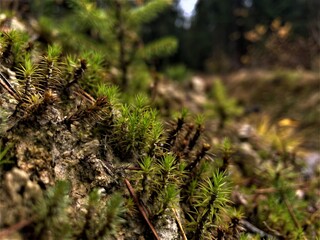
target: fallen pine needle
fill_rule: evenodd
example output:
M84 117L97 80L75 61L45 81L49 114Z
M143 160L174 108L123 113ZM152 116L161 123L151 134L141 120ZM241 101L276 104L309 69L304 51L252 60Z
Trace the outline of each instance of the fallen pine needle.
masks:
M160 238L157 233L151 222L150 222L144 209L139 202L139 200L135 194L134 190L131 185L130 182L126 179L124 179L124 181L128 189L130 194L138 208L138 209L151 230L155 238L155 239L160 240Z
M178 217L178 215L176 209L172 208L173 213L174 211L176 221L177 221L179 228L182 234L183 240L187 240L187 238L185 234L184 230L180 221Z

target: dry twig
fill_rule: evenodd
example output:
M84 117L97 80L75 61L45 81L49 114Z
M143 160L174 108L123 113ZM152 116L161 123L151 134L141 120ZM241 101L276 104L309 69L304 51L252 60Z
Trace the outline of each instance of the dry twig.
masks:
M176 209L172 208L173 213L174 211L176 221L177 221L179 228L182 234L183 240L187 240L187 238L185 234L184 230L178 216Z
M7 228L0 231L0 239L2 239L16 232L25 227L33 222L33 219L29 219L31 220L23 220Z
M268 237L267 238L279 239L267 233L258 228L249 222L245 220L240 220L240 223L250 232L257 234L262 238Z
M155 229L152 224L148 218L146 213L144 209L141 205L139 201L139 200L135 194L134 190L131 185L129 181L126 179L124 179L124 181L128 189L130 194L138 208L138 209L151 230L156 240L160 240L160 238L157 233Z
M15 90L11 84L1 72L0 73L0 85L8 91L10 95L12 95L15 99L19 101L20 100L21 100L20 96L16 90Z

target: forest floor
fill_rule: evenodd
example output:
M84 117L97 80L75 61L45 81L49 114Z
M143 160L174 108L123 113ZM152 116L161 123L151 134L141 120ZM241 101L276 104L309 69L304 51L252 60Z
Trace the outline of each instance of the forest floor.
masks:
M320 73L303 70L276 70L254 69L243 69L228 74L220 75L199 75L205 80L206 84L211 85L216 78L221 78L226 86L229 96L234 98L245 108L245 112L248 115L256 113L260 115L268 115L272 124L285 119L290 119L292 124L296 127L296 132L303 136L302 147L311 151L320 151L320 91Z

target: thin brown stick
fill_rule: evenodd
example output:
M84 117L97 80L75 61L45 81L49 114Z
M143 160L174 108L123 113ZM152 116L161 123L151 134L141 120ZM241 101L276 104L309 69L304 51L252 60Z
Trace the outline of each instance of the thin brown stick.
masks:
M138 208L138 209L151 230L156 240L160 240L160 238L157 233L151 222L150 222L144 209L141 205L139 201L139 200L135 194L134 190L131 185L129 181L126 179L124 179L124 181L128 189L130 194Z
M13 234L13 233L18 231L28 225L32 223L33 221L33 219L29 219L31 220L23 220L7 228L0 231L0 239L1 239L10 235Z
M285 196L283 197L284 199L284 201L290 215L292 220L294 223L297 229L298 228L300 229L301 227L295 215L291 205L290 204Z
M183 240L187 240L187 238L181 223L178 216L176 209L172 208L173 213L174 211L175 218L178 224L180 230L182 234Z
M276 236L278 237L282 237L282 236L277 230L273 229L268 225L266 221L263 221L263 223L267 229L271 232Z
M265 194L279 192L279 189L273 188L275 187L272 187L268 188L264 188L256 189L254 192L257 194ZM309 187L304 183L298 183L296 184L295 184L290 185L294 188L306 189Z
M126 167L125 170L133 171L137 171L141 170L141 167L137 166L138 167L134 166L128 166L130 167Z
M91 95L87 93L79 87L75 90L77 91L74 91L75 94L83 99L88 101L92 104L94 104L96 101Z
M278 191L277 189L270 187L272 188L268 188L256 189L255 192L257 194L261 194L274 193Z
M269 234L258 228L249 222L243 219L241 220L240 221L241 225L242 225L250 232L257 234L262 238L265 238L266 237L268 238L279 239L277 238L276 237Z
M0 73L0 85L6 89L9 93L11 95L17 100L21 100L20 96L16 90L15 90L11 84L1 72Z

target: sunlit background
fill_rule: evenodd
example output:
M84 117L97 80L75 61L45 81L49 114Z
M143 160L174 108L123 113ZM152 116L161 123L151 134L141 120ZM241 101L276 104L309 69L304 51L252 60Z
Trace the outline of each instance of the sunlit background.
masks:
M198 0L180 0L179 3L180 7L183 9L184 15L184 16L189 17L191 17L194 12L195 6Z

